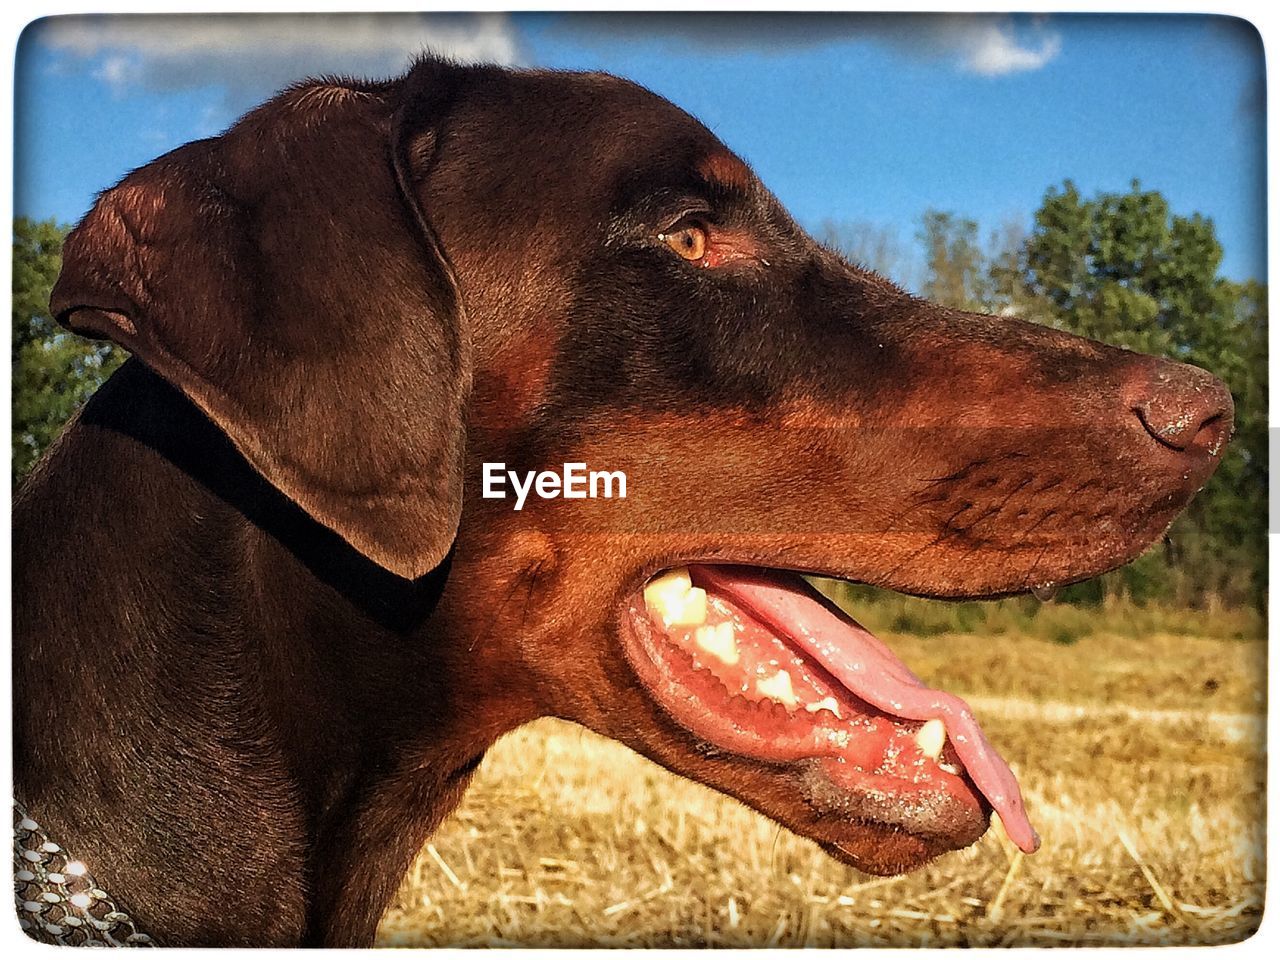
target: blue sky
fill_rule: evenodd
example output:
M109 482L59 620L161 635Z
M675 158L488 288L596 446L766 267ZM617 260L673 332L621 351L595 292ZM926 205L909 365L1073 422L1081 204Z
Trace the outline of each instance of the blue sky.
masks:
M932 207L977 219L985 233L1014 221L1026 228L1047 187L1071 177L1085 193L1126 189L1132 178L1166 194L1176 212L1213 217L1225 250L1223 274L1238 279L1265 276L1265 112L1262 50L1255 31L1238 20L1199 17L818 15L809 17L537 14L433 15L397 14L378 17L78 17L39 21L22 37L17 68L15 212L73 223L87 210L95 193L140 164L189 139L213 134L290 80L321 73L391 75L426 44L464 58L576 69L602 69L632 78L694 113L747 160L802 223L817 231L825 220L862 224L895 235L909 251L921 212Z

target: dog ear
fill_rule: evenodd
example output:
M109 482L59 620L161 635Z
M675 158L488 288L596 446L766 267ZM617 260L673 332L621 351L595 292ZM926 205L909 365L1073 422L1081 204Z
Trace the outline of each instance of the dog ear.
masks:
M416 578L437 566L452 546L461 510L465 402L470 388L470 338L452 269L411 186L428 164L434 143L428 111L443 101L409 102L408 80L378 85L318 83L293 89L250 114L220 137L189 144L136 171L104 195L66 241L62 273L53 291L51 309L58 321L76 333L115 340L188 395L227 435L267 480L371 560L404 577Z

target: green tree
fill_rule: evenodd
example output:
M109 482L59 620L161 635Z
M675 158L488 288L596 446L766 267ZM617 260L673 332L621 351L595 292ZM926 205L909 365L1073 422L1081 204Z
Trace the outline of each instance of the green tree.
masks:
M40 222L19 216L13 226L12 375L12 477L16 486L73 414L124 359L126 353L113 345L85 340L60 330L48 313L50 291L60 269L62 244L68 230L51 220Z
M1023 296L1041 305L1045 320L1062 329L1136 350L1162 355L1207 368L1228 383L1236 405L1237 434L1214 478L1170 531L1170 550L1151 554L1112 577L1112 584L1134 595L1172 594L1183 600L1202 602L1211 597L1262 604L1265 590L1267 458L1266 439L1266 287L1255 282L1236 283L1217 276L1223 254L1211 220L1196 214L1189 217L1173 214L1165 197L1134 182L1126 193L1103 193L1086 200L1070 180L1046 193L1023 253Z
M978 239L978 226L974 220L958 217L951 213L932 209L925 212L917 237L923 246L925 257L925 279L920 293L927 299L961 309L976 311L991 311L995 309L994 296L995 292L988 260Z

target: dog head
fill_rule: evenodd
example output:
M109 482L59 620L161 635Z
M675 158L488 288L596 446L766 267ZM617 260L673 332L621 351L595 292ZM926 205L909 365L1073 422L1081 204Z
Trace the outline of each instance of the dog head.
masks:
M867 870L900 870L980 837L994 805L1024 848L1035 847L1012 778L959 701L925 686L885 648L789 574L809 571L935 597L993 596L1091 577L1134 558L1162 532L1213 471L1231 429L1231 395L1207 373L1015 320L964 313L921 301L812 241L741 160L692 117L648 91L611 76L466 68L428 59L390 83L318 82L291 89L215 139L190 144L141 169L106 194L69 240L53 310L74 331L114 338L187 393L270 482L367 557L408 579L434 568L459 532L453 579L431 624L443 666L489 734L541 713L574 719L743 800ZM626 476L627 499L530 499L521 510L481 495L482 463L533 473L575 463Z

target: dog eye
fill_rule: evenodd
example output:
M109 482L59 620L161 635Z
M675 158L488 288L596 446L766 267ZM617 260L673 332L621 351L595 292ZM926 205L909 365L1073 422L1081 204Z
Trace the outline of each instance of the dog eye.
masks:
M691 262L702 261L706 254L708 240L705 228L697 224L688 224L679 228L658 234L658 239L664 243L684 259Z

